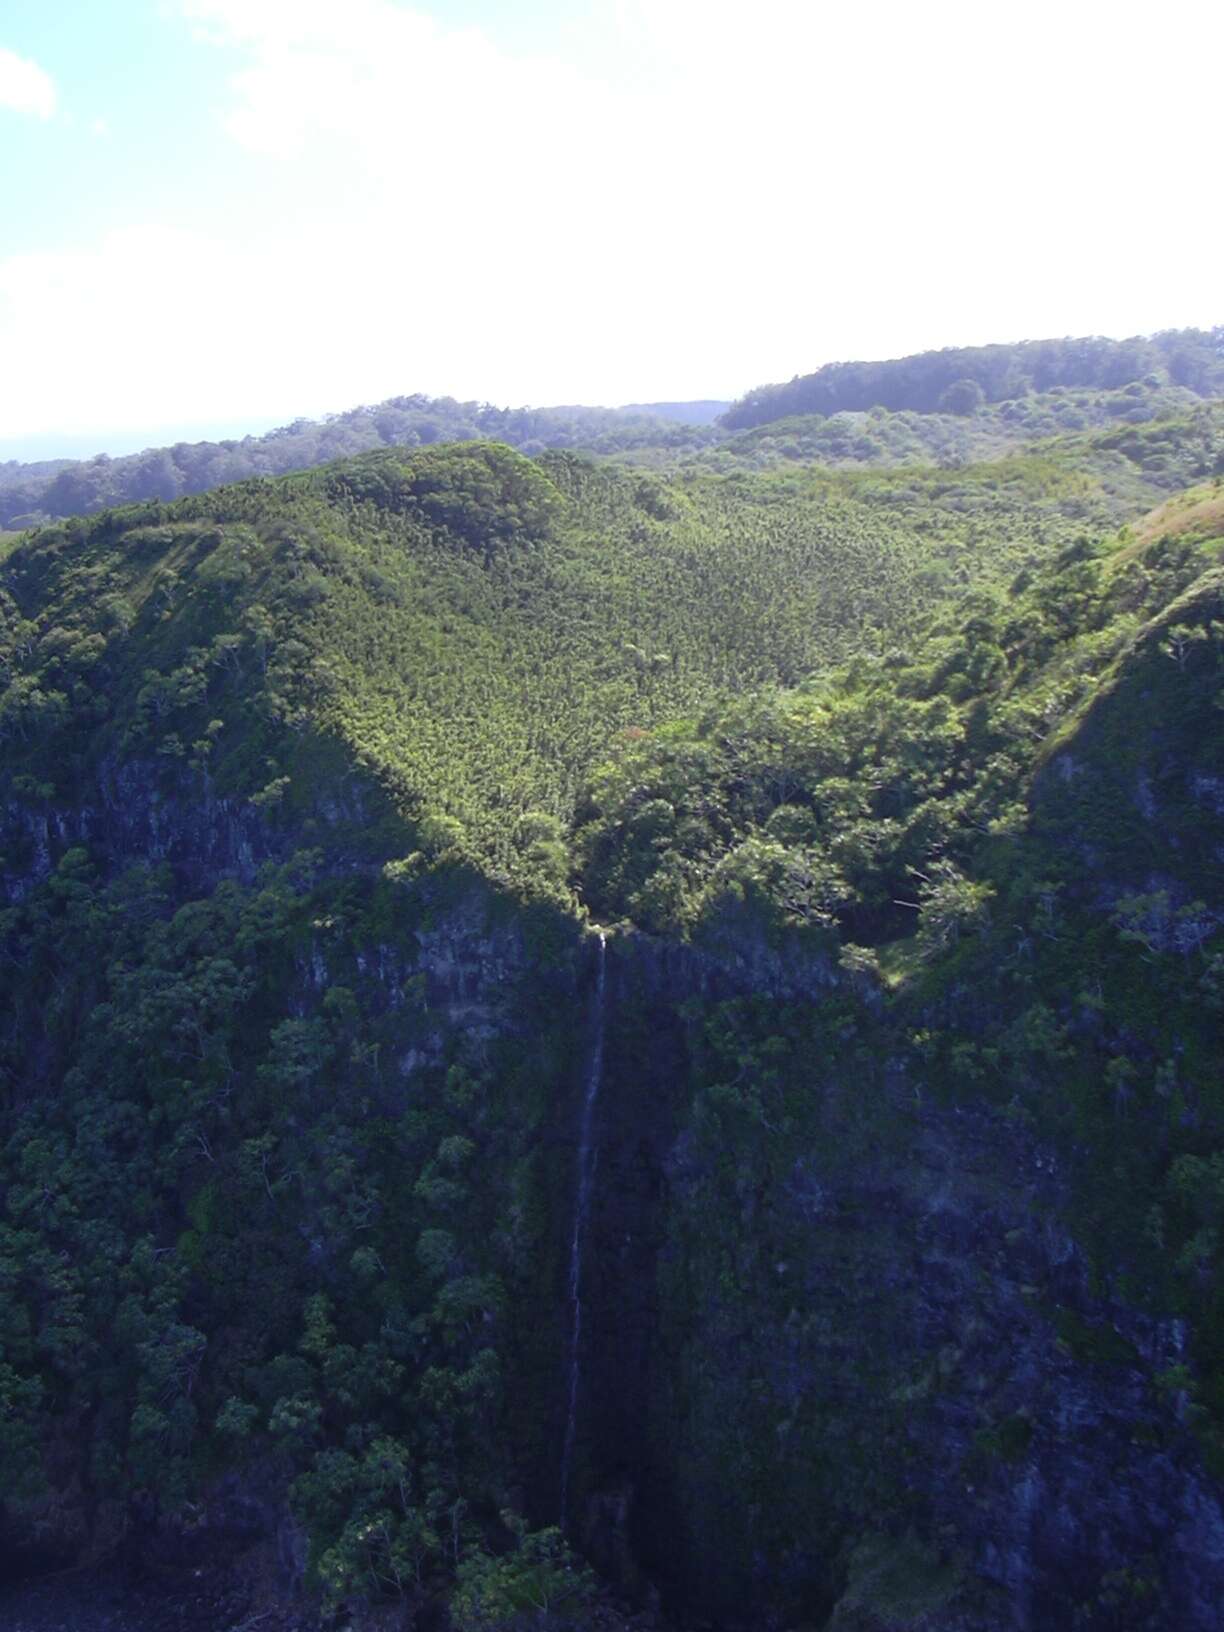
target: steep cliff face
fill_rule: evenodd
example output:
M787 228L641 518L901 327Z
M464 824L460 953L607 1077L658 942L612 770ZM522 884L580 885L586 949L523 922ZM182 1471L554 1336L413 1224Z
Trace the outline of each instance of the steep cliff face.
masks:
M1204 1470L1176 1388L1160 1381L1184 1359L1184 1326L1129 1308L1101 1286L1069 1223L1072 1172L1021 1116L952 1102L903 1059L880 1060L888 1030L861 1004L680 1003L644 990L621 972L603 1114L581 1537L605 1567L658 1583L672 1606L720 1623L882 1627L1213 1626L1224 1587L1224 1519L1219 1486Z
M452 1441L466 1410L445 1391L468 1392L472 1435L487 1435L489 1450L450 1448L469 1473L432 1466L428 1478L485 1487L494 1513L509 1484L556 1460L539 1427L540 1397L556 1388L562 1325L540 1278L549 1256L552 1147L561 1145L588 973L576 922L505 899L461 867L409 883L383 878L377 845L379 795L357 778L320 786L314 807L289 817L137 763L96 768L88 801L12 790L4 836L6 991L2 1078L10 1160L1 1180L4 1368L5 1549L17 1574L108 1556L116 1547L182 1562L260 1543L284 1591L318 1580L320 1530L290 1489L339 1443L361 1451L372 1431L343 1426L359 1411L388 1434L413 1431L429 1415ZM443 1399L421 1400L422 1377ZM283 1430L267 1430L279 1399Z
M275 822L245 795L218 793L205 775L166 775L166 766L153 759L104 759L90 770L76 799L24 789L0 811L0 885L9 901L18 901L49 876L67 849L85 847L104 859L111 870L134 864L171 866L181 888L204 889L225 877L249 886L264 864L286 861L298 848L321 848L333 870L370 870L389 854L385 841L380 852L367 841L382 802L375 790L353 777L319 789L308 814L291 822Z
M1218 903L1224 893L1224 749L1220 728L1218 644L1224 612L1224 569L1216 568L1201 575L1133 637L1088 706L1051 746L1036 782L1034 802L1039 832L1075 851L1087 882L1106 880L1116 896L1172 888L1182 906L1195 895Z
M105 519L22 547L8 578L0 762L0 1526L18 1571L123 1556L207 1567L247 1550L266 1591L367 1615L483 1627L492 1579L504 1620L545 1583L599 1621L555 1524L624 1596L684 1622L856 1632L1215 1628L1224 1596L1224 1105L1221 1101L1224 765L1219 750L1220 578L1184 538L1115 566L1078 545L1026 593L1036 632L1004 609L820 686L651 733L629 727L574 840L550 810L520 810L482 759L483 871L459 819L425 800L405 768L431 766L435 795L474 768L420 755L398 710L420 679L362 597L392 596L397 549L437 566L471 546L455 585L516 599L490 480L506 464L478 455L428 527L400 460L320 478L330 496L276 524L261 490L229 495L229 521ZM675 934L585 922L566 881ZM638 648L626 711L668 665ZM514 548L543 550L549 527L527 517ZM359 606L333 643L321 606ZM373 706L393 673L395 707Z
M570 1525L573 1538L630 1595L659 1590L670 1610L719 1623L871 1627L1214 1626L1224 1588L1224 1515L1190 1428L1183 1321L1125 1302L1078 1237L1075 1196L1082 1153L1041 1135L1021 1106L967 1099L924 1062L900 1020L797 938L779 943L747 918L705 949L613 934L608 951L603 1078L595 1113ZM267 1296L269 1273L296 1288L267 1305L303 1364L296 1299L375 1300L382 1328L401 1300L419 1301L422 1334L435 1319L456 1376L475 1364L490 1329L500 1358L497 1399L480 1419L488 1500L517 1482L535 1522L556 1516L567 1399L566 1280L575 1201L574 1163L594 1025L595 939L570 919L503 900L470 875L386 883L371 862L304 873L252 960L275 956L275 987L245 992L226 1046L199 990L186 999L208 1097L168 1114L156 1075L126 1087L147 1120L116 1182L149 1169L154 1194L138 1215L184 1270L176 1325L136 1334L131 1361L84 1397L52 1352L48 1493L9 1503L8 1534L34 1565L97 1553L134 1526L142 1547L182 1546L182 1503L197 1503L208 1534L277 1542L285 1591L319 1566L300 1492L315 1450L282 1433L236 1455L216 1433L180 1455L171 1498L142 1494L167 1478L145 1442L140 1403L187 1385L164 1378L150 1396L149 1352L186 1328L211 1334L189 1369L194 1428L154 1426L158 1456L205 1433L253 1358L225 1353L223 1275L239 1272L239 1302ZM294 868L300 833L249 806L154 789L132 768L88 806L16 812L7 879L10 901L45 961L39 915L77 911L89 852L88 912L137 874L159 877L175 923L241 896L232 958ZM95 1069L93 1028L115 1008L125 971L113 965L78 997L68 1034L25 1018L25 1062L9 1069L10 1105ZM428 1157L438 1131L479 1143L477 1190L457 1189L466 1153ZM314 833L363 815L355 784L346 807L325 795ZM167 1127L180 1157L161 1173L141 1149ZM363 1022L342 1051L322 1038L357 1002ZM247 1211L236 1229L219 1223L216 1169L229 1167L221 1192ZM62 1252L90 1250L70 1220L45 1225ZM432 1127L425 1145L402 1132L384 1157L376 1142L417 1117ZM46 1135L96 1081L42 1111ZM111 1489L89 1468L108 1453L126 1470ZM487 1222L483 1245L464 1226L465 1193ZM268 1422L285 1413L279 1382L263 1387ZM30 1202L12 1178L8 1206L28 1221ZM411 1341L393 1362L420 1385ZM322 1427L344 1413L324 1382ZM442 1130L457 1095L464 1134ZM79 1168L55 1180L71 1202ZM54 1350L44 1312L37 1347Z
M1220 575L1210 571L1137 633L1072 725L1051 746L1033 789L1031 822L1011 853L1008 910L1022 921L958 952L955 973L899 1002L740 923L727 962L645 940L613 942L616 1011L601 1152L600 1265L585 1541L608 1566L634 1578L623 1545L674 1602L721 1619L859 1627L1215 1626L1224 1596L1224 1522L1217 1451L1205 1425L1218 1362L1217 1201L1208 1184L1216 1103L1201 1069L1219 1050L1217 977L1199 954L1224 912L1218 715Z

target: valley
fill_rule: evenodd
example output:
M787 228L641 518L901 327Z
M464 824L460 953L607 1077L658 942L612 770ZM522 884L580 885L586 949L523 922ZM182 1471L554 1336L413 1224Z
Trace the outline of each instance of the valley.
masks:
M987 348L978 397L946 394L979 364L941 354L751 393L717 424L585 428L562 447L494 433L369 447L193 492L41 517L0 544L0 1521L10 1603L40 1605L38 1582L121 1567L183 1607L185 1571L203 1570L201 1632L250 1626L779 1628L847 1632L1214 1629L1224 1597L1224 940L1224 410L1218 332L1142 350Z

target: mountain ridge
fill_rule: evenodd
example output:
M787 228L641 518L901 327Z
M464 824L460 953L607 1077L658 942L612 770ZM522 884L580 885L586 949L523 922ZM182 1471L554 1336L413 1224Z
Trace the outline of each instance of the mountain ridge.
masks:
M1224 393L1224 326L1209 330L1183 329L1115 341L1096 336L941 349L887 361L831 363L785 384L760 386L734 403L721 422L730 430L745 429L802 412L829 414L882 407L892 410L974 412L982 403L995 403L1063 387L1118 389L1152 374L1165 383L1183 386L1206 398Z
M401 396L315 421L297 420L260 436L158 447L118 458L0 463L0 529L18 530L54 519L154 497L165 501L254 475L272 476L383 446L477 439L500 440L530 454L555 446L664 469L689 464L721 470L786 460L887 466L896 463L972 463L1038 439L1117 422L1141 423L1166 418L1224 395L1224 329L1174 331L1124 342L1088 339L947 350L879 363L832 364L783 386L761 387L733 404L712 402L634 404L612 409L576 406L509 409L445 398Z

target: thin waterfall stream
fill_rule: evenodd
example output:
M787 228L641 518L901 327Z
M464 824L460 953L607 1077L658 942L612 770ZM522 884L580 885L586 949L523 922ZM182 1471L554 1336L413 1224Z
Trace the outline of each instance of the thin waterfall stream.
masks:
M561 1469L561 1521L564 1526L568 1518L569 1486L575 1443L577 1409L580 1375L580 1349L582 1329L582 1278L583 1256L593 1186L595 1153L593 1140L594 1118L603 1070L605 1014L606 939L601 931L598 943L593 1044L586 1081L578 1147L569 1279L570 1329L568 1356L568 1400Z

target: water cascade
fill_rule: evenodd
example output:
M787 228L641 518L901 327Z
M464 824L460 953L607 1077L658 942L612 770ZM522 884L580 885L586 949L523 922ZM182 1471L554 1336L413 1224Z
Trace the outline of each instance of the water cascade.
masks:
M582 1263L593 1185L595 1152L593 1142L594 1115L602 1078L605 1029L606 940L600 932L598 942L593 1045L586 1080L577 1156L577 1166L569 1276L570 1329L568 1356L568 1400L561 1469L561 1523L568 1519L569 1484L574 1451L580 1367L580 1350L582 1326Z

